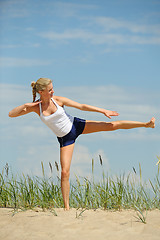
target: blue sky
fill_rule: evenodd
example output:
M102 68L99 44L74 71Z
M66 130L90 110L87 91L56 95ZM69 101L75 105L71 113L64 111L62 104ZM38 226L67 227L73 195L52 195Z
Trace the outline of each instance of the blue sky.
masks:
M157 170L156 164L157 158L160 154L160 119L159 115L160 109L159 91L160 85L160 0L111 0L90 0L60 1L48 0L44 1L38 0L0 0L0 67L1 149L0 169L8 162L14 172L40 175L42 160L48 170L48 162L59 161L59 148L55 135L41 123L38 117L33 114L14 119L8 119L8 111L16 106L32 100L30 82L41 77L47 77L53 79L55 94L64 96L80 102L118 111L120 116L111 120L120 120L124 119L142 121L147 121L154 115L158 121L155 129L139 129L128 131L119 131L112 133L99 133L80 137L76 145L72 165L72 175L91 176L91 159L95 159L95 174L98 178L101 172L98 155L102 155L105 172L115 174L132 172L132 167L138 168L139 161L141 164L144 178L153 178ZM67 109L70 114L87 119L109 121L102 114L81 112L74 109Z

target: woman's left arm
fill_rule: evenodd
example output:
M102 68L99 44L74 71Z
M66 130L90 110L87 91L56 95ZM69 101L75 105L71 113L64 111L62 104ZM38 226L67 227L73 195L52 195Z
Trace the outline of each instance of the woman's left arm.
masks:
M73 107L81 110L84 111L98 112L103 114L107 117L111 119L111 116L116 116L120 115L115 111L112 111L108 110L93 106L85 104L81 104L79 103L64 97L55 97L55 101L56 100L61 103L62 106L64 106L64 105L69 107Z

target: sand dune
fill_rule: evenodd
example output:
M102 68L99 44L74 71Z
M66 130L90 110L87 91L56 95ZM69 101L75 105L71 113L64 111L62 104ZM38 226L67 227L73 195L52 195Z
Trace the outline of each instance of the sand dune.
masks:
M49 211L44 212L40 209L21 211L17 213L13 216L13 209L1 208L0 211L0 240L65 240L90 240L88 239L97 240L136 240L160 240L160 210L148 211L146 220L147 224L144 224L140 222L135 218L136 214L134 211L124 211L118 212L98 210L86 210L80 216L81 210L72 209L69 211L65 211L62 209L56 209L57 217Z

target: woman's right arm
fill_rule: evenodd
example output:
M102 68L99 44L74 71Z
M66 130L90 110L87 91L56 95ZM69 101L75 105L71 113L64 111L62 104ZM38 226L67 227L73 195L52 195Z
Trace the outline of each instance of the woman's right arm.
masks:
M31 112L36 112L38 115L38 108L39 110L38 105L40 102L40 101L37 102L31 103L27 103L17 107L13 109L9 112L9 117L16 117L21 116L27 114Z

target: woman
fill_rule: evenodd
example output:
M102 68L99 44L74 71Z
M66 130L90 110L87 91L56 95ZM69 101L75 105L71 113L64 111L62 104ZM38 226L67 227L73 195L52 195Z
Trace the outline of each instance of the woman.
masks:
M111 116L116 116L120 115L115 111L111 111L96 107L76 102L64 97L57 96L53 96L54 91L51 79L44 78L40 78L36 82L32 82L31 86L33 90L33 102L22 105L15 108L9 112L9 117L16 117L24 115L33 112L37 113L40 117L40 118L56 135L60 144L60 152L61 174L61 187L65 209L69 211L69 195L70 187L69 182L70 168L74 145L76 138L81 134L86 134L95 132L106 131L111 131L119 129L129 129L141 127L151 128L155 128L155 118L152 118L149 122L143 123L144 122L126 121L103 122L97 121L90 121L72 117L66 113L63 107L66 106L73 107L81 110L86 111L98 112L103 114L107 117L111 119ZM37 92L40 96L39 101L35 101Z

